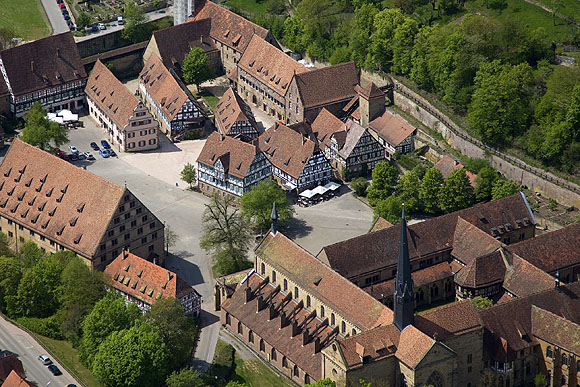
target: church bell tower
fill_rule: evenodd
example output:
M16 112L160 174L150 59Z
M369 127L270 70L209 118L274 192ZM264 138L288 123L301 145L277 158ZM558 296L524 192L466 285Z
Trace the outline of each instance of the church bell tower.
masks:
M401 231L399 245L397 271L395 281L394 304L394 323L401 332L405 327L414 323L414 294L409 257L407 238L407 230L404 207L403 205L402 214Z

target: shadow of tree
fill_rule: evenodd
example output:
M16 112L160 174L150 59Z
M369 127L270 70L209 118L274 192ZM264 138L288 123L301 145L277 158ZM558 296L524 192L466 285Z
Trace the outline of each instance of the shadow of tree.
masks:
M292 239L301 238L309 235L312 231L313 227L307 224L305 220L297 218L291 218L281 229L284 234L288 237Z

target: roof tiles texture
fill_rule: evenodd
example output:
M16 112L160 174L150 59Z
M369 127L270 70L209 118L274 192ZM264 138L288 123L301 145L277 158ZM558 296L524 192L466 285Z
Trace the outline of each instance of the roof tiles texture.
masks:
M532 332L534 336L565 349L577 355L580 355L580 324L568 320L556 314L533 305L532 306L531 312L532 328Z
M239 96L232 88L228 88L219 101L214 110L215 116L215 121L219 129L224 128L226 132L226 135L236 122L250 122L256 129L257 127L253 114L250 108Z
M376 326L390 324L393 316L393 312L352 283L321 262L305 250L279 232L274 236L270 233L256 249L256 255L268 262L282 273L298 283L309 293L318 298L323 303L330 306L352 323L365 330Z
M205 144L200 154L197 159L197 162L212 166L220 159L225 172L233 176L243 179L246 175L257 153L257 149L255 145L241 141L231 137L223 136L214 131L207 139Z
M239 67L282 96L285 96L289 88L290 83L295 74L305 73L309 71L307 68L296 61L279 49L266 41L257 35L254 35L244 52L238 64Z
M331 138L334 133L345 130L345 124L333 114L325 108L323 108L312 123L311 126L312 131L320 143L326 146L330 146L331 142Z
M90 74L85 90L87 95L107 116L111 118L116 125L121 129L128 125L129 121L133 114L134 110L139 104L138 100L110 71L100 60L97 60Z
M460 163L448 155L444 155L433 167L439 170L442 174L443 178L447 178L453 170L457 169L464 168L464 165ZM466 174L470 180L470 184L475 187L475 179L477 175L465 169Z
M28 144L16 139L12 144L0 166L0 214L36 232L49 238L86 257L93 257L126 189Z
M36 384L33 384L28 382L16 372L12 371L2 385L2 387L27 387L36 386Z
M356 94L355 89L359 81L356 67L354 61L344 63L325 67L302 73L296 75L296 84L301 97L303 105L305 109L318 106L325 104L352 98Z
M374 130L393 147L397 146L414 132L415 128L399 115L385 110L381 115L369 123L369 127Z
M477 310L472 300L468 299L461 301L452 303L415 316L415 325L428 336L433 337L436 335L437 340L445 340L451 337L483 328L482 322L478 315Z
M0 54L13 94L17 96L75 81L84 81L87 76L71 32L61 33L1 51Z
M468 264L476 258L493 252L499 249L503 244L492 236L468 222L461 217L458 217L454 235L452 255L454 258L466 265Z
M366 87L357 86L355 90L356 90L357 94L364 97L366 99L376 98L381 97L385 97L385 95L383 91L374 84L374 82L370 82Z

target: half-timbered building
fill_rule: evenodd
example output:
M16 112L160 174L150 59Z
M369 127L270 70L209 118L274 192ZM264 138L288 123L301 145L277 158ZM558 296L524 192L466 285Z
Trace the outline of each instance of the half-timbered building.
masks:
M272 174L279 183L287 190L300 192L308 188L326 184L332 179L332 169L329 162L320 148L318 142L314 136L307 136L282 124L276 124L259 136L259 148L265 155L272 165Z
M259 182L271 175L271 165L262 152L253 144L248 143L214 132L208 138L197 160L198 182L198 187L201 192L209 196L216 194L241 196Z
M239 96L232 88L228 88L219 101L214 110L216 127L221 134L232 137L238 137L245 141L249 141L259 136L260 133L253 114L250 108Z
M207 116L195 98L176 75L165 67L160 59L155 53L151 53L149 60L139 76L139 93L141 98L153 115L159 122L160 128L172 141L181 139L189 132L194 132L199 136L203 135Z
M390 160L396 151L401 154L405 154L414 151L414 140L417 130L398 114L385 110L379 117L369 122L368 128L370 133L385 149L385 156Z

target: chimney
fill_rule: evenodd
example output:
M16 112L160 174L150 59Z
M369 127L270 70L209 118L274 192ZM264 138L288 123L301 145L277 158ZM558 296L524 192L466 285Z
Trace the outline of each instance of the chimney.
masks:
M126 248L123 248L122 251L122 258L123 260L127 258L127 253Z
M264 301L262 296L260 295L258 296L257 297L257 309L256 313L257 313L264 309L266 305L266 304Z
M304 329L304 331L302 333L302 344L303 346L308 344L310 341L310 335L308 329Z
M252 298L252 292L250 287L246 287L244 290L245 294L245 303L249 302Z
M296 321L292 321L291 326L291 338L292 338L300 333L299 332L298 323Z
M32 61L30 62L31 68L31 72L34 72L35 71L34 66L34 61Z
M302 145L306 144L305 143L305 137L302 133Z
M172 278L171 273L170 271L167 272L168 276L168 281L167 281L168 283L171 279Z
M60 52L60 48L56 48L56 54L57 58L60 58L61 57Z
M555 275L554 279L555 283L555 287L556 289L560 289L560 277L559 270L558 270Z

